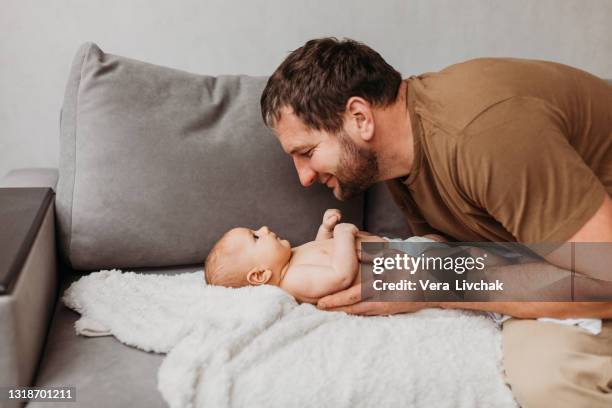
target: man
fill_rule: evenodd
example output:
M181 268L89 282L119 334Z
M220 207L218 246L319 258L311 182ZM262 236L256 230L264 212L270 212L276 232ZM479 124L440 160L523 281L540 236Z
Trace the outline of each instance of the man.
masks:
M292 157L302 185L308 186L316 182L326 184L338 199L345 199L384 180L414 233L438 240L545 242L612 242L612 89L603 81L582 71L555 63L513 59L480 59L454 65L439 72L404 79L373 50L352 40L314 39L290 54L271 76L261 98L262 115L266 124L274 130L284 150ZM504 362L507 380L520 404L525 407L612 407L612 319L612 302L556 303L545 302L433 303L402 302L384 303L361 302L359 282L345 291L320 299L319 308L369 315L413 312L426 307L460 308L497 312L521 318L505 321L503 328ZM595 336L577 326L546 323L532 319L544 316L559 318L605 318L601 332Z

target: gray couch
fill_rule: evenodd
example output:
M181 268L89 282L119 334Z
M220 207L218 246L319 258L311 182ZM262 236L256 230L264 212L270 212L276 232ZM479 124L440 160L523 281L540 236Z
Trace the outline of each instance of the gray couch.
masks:
M242 76L200 76L104 53L90 42L79 49L70 73L61 116L59 169L21 169L12 171L0 181L0 216L13 220L23 233L0 236L14 243L4 289L0 295L0 385L76 386L76 403L28 402L27 407L71 406L96 407L158 407L166 406L156 388L156 372L163 356L143 352L123 345L111 337L87 338L76 336L72 325L78 316L59 302L59 296L72 281L93 270L118 268L149 273L173 274L198 270L215 240L226 230L234 226L269 226L295 245L313 239L325 208L342 208L348 221L379 235L403 237L410 235L384 186L376 186L361 196L340 204L323 186L301 187L290 158L284 154L271 132L262 125L258 99L267 79ZM23 207L32 211L10 212Z

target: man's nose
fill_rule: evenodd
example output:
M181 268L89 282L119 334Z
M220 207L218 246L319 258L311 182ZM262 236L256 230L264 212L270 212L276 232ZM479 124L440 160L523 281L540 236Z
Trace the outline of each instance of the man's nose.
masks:
M309 165L299 158L294 158L294 165L298 174L301 183L304 187L308 187L313 184L316 178L317 173L311 169Z

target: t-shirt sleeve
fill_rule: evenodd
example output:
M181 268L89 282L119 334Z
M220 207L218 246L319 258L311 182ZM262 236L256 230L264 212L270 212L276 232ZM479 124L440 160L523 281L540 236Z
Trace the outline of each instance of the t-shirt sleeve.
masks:
M606 192L604 186L570 143L560 123L554 121L539 104L519 100L507 102L495 108L488 117L480 118L478 123L466 130L457 146L458 183L469 199L492 216L521 243L550 242L566 242L593 216L602 203Z
M390 192L393 199L402 212L407 223L408 224L413 235L420 236L431 234L436 234L441 235L441 233L429 225L421 214L408 189L399 179L394 179L386 182L387 187Z

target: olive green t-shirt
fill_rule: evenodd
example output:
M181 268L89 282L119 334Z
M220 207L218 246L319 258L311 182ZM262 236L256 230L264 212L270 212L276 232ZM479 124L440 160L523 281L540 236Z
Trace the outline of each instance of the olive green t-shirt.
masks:
M555 63L533 60L488 58L473 60L451 66L439 72L410 77L407 81L407 103L414 135L415 158L409 175L405 178L388 181L388 187L415 234L441 233L458 241L474 241L565 242L588 221L602 204L605 194L612 195L612 87L602 80L581 70Z

